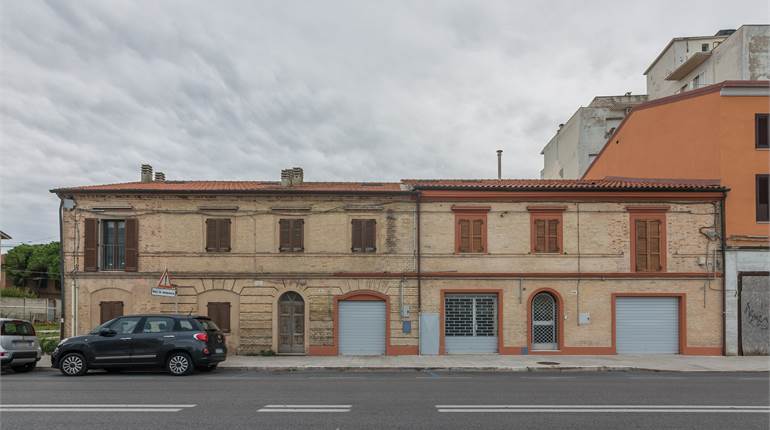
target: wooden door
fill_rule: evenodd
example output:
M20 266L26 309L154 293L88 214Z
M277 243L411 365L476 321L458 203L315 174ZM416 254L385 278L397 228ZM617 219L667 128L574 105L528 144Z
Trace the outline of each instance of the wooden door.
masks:
M278 353L304 353L305 325L305 310L304 301L300 295L294 292L286 292L279 300L278 306L279 326L279 332Z

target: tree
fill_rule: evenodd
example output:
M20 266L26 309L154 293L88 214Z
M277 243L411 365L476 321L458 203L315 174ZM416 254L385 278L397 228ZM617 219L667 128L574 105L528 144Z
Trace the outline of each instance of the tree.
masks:
M59 242L53 242L46 244L31 245L25 244L19 245L10 250L7 254L3 268L10 279L15 286L27 286L29 280L43 280L45 283L49 279L59 280L60 250L60 246Z

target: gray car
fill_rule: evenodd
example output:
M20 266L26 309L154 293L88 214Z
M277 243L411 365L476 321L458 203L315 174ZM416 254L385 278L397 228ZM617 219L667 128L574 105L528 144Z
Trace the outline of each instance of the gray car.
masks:
M0 360L3 369L10 368L17 372L27 372L33 370L43 354L35 333L34 327L29 322L16 319L0 318Z

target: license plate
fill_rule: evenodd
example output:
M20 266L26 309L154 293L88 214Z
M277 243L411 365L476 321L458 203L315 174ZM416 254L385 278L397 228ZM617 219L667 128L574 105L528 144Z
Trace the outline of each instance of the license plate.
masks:
M215 351L215 353L219 354L223 353L223 349L221 348L216 348Z

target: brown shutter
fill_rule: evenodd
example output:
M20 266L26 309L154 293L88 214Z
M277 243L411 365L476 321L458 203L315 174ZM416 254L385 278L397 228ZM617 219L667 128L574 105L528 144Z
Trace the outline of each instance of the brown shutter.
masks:
M209 252L216 251L218 242L217 235L217 226L216 219L206 219L206 251Z
M365 226L365 232L362 234L364 249L367 252L376 252L376 220L371 219L367 220L363 223Z
M466 219L459 220L460 237L459 252L470 252L471 244L470 245L471 237L470 239L471 234L470 229L471 231L470 221Z
M125 271L138 271L138 223L137 219L125 219L125 232L126 236L125 241Z
M290 220L284 219L279 220L279 251L291 251L291 231Z
M648 223L648 245L647 247L649 252L648 257L648 270L653 271L658 271L662 270L660 256L660 249L661 245L660 240L660 221L656 220L650 220Z
M218 236L219 252L229 252L231 249L231 219L220 219L218 223L219 225L218 232Z
M100 302L100 325L110 320L123 315L123 301L107 301L105 302Z
M545 220L539 220L535 220L536 233L535 246L535 252L545 252L546 248L546 224Z
M559 252L558 237L558 230L559 220L548 220L548 243L547 252Z
M351 252L361 252L364 250L363 241L363 232L364 224L363 220L354 219L352 222L352 241Z
M483 237L483 220L477 219L472 221L472 252L484 252Z
M297 219L292 221L292 251L299 252L304 250L304 220L300 219Z
M85 229L84 233L85 237L84 244L84 271L93 272L98 270L98 220L94 218L85 218Z
M228 302L209 302L207 305L207 309L208 317L224 332L230 332L231 329L230 324L230 308L231 304Z
M647 224L645 220L638 220L635 222L636 228L636 259L635 263L636 267L636 271L648 271L648 262L647 255L648 251L647 247L648 243Z

